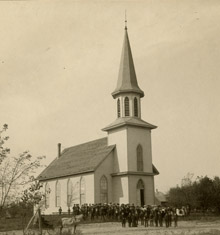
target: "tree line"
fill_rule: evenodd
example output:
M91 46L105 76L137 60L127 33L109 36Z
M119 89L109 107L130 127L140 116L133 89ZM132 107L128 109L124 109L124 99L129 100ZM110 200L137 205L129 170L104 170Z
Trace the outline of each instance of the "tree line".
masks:
M176 207L180 207L188 205L192 209L196 210L200 210L204 212L210 211L220 213L220 179L217 175L213 178L206 176L195 177L197 179L193 179L193 173L188 173L186 177L184 177L182 181L181 186L171 187L168 193L168 198L169 204Z

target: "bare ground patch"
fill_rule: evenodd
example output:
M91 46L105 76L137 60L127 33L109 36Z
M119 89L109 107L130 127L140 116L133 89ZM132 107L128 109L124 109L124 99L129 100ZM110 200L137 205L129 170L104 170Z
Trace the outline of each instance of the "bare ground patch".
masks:
M191 221L181 221L178 223L178 227L174 228L174 227L167 228L163 227L145 227L140 225L135 228L130 228L128 227L122 228L121 223L116 222L100 223L86 224L82 224L77 227L78 234L89 235L111 235L115 234L122 235L175 235L220 235L220 220L218 221L207 222ZM19 230L15 231L1 232L0 235L23 235L23 231ZM54 231L49 231L49 235L59 235L58 230ZM43 231L43 235L48 235L48 231ZM39 234L35 230L35 235Z

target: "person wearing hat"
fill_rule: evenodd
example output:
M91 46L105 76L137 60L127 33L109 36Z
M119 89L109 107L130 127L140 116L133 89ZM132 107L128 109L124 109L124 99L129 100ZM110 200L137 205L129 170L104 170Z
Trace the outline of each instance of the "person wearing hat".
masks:
M63 214L62 213L62 208L60 207L58 211L59 211L59 215Z

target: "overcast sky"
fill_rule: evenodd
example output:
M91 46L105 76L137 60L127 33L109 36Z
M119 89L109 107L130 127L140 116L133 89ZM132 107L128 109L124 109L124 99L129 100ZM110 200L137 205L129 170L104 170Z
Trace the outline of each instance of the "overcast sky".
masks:
M116 86L124 33L124 13L126 8L128 21L128 32L139 86L146 93L142 101L142 119L159 127L152 131L153 162L161 174L155 178L155 188L165 192L171 187L181 183L181 179L189 172L199 175L220 176L220 39L220 1L168 0L120 1L93 1L0 1L0 124L8 123L10 139L7 144L13 155L28 149L33 155L46 155L48 165L57 155L57 143L61 142L63 148L107 136L101 129L116 119L116 104L111 95Z

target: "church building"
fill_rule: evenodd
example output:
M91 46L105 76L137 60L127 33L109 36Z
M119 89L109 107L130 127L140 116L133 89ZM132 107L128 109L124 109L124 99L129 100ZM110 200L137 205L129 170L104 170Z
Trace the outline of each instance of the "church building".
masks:
M50 214L57 211L61 206L63 213L76 204L112 203L142 205L151 205L155 204L154 184L154 176L160 174L152 163L151 130L157 127L141 119L141 100L145 95L138 85L128 36L127 27L125 27L125 32L119 72L116 88L112 93L114 99L116 104L116 120L101 130L107 132L107 136L103 138L67 148L60 152L61 147L58 143L58 157L52 161L48 167L38 176L38 180L43 183L46 196L44 214Z

